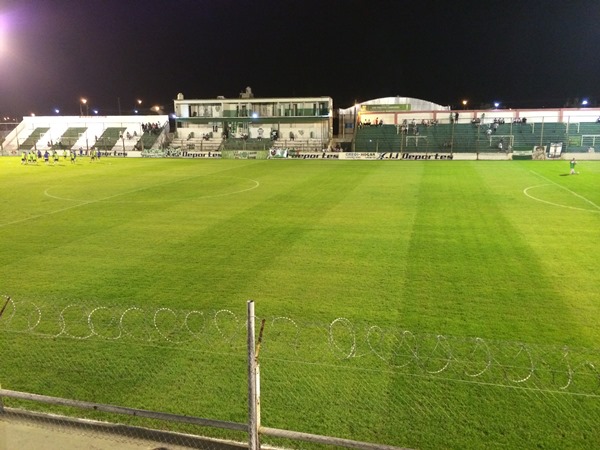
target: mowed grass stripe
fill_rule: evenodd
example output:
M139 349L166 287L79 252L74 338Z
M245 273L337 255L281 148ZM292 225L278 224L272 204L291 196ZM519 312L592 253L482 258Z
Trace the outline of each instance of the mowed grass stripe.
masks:
M568 318L569 310L556 290L552 279L529 244L534 235L524 235L507 220L505 210L512 207L512 201L505 202L497 196L497 191L489 189L473 163L461 163L445 167L438 165L427 166L422 187L409 258L411 262L405 290L408 294L402 301L401 307L414 328L434 332L443 329L452 334L510 339L519 339L545 342L555 336L579 342L581 337L576 329L561 329L556 317ZM511 190L510 179L505 179L505 187Z
M564 176L569 167L565 161L532 162L520 161L514 166L507 166L481 172L483 179L499 200L503 213L520 235L536 259L548 288L554 294L544 301L546 308L556 313L551 317L546 316L548 330L555 328L553 334L558 341L573 345L596 346L600 337L597 320L600 309L600 292L598 288L598 262L597 253L600 248L600 235L597 231L600 221L600 215L578 196L581 195L593 202L600 201L600 177L592 174L600 165L585 161L586 176ZM528 186L538 184L540 180L539 173L551 184L540 191L542 198L555 200L559 205L583 207L580 211L534 201L524 195L514 195L509 192L518 193ZM521 289L525 296L535 290L535 284L529 285L526 278ZM564 186L577 195L573 195L559 186ZM559 310L555 309L558 304L562 305ZM478 165L479 171L484 167Z
M426 166L409 257L412 264L406 278L407 297L403 299L404 317L416 325L406 327L413 331L437 333L442 329L452 334L532 342L595 346L596 342L576 320L577 314L564 289L545 265L546 254L539 254L537 250L549 236L523 224L538 214L544 217L543 205L527 205L527 199L520 195L521 184L531 182L531 175L520 176L514 166L464 163L445 168ZM390 372L387 390L389 394L383 401L387 410L386 417L396 418L390 423L381 420L382 435L394 436L410 448L490 448L529 445L552 448L559 442L584 442L595 434L582 432L576 415L565 414L582 399L557 395L551 399L562 413L555 414L550 411L540 419L542 412L547 410L547 398L515 389L477 385L477 378L472 384L454 383L446 379L422 378ZM417 349L426 361L432 349ZM587 403L593 417L597 409L594 400ZM520 371L527 367L527 358L522 357ZM407 347L398 348L399 355L407 352ZM588 324L597 323L595 318L588 317ZM445 354L442 346L438 356ZM517 352L509 355L517 359Z
M112 290L124 288L116 298L120 298L136 291L135 274L147 271L152 275L156 273L151 258L160 259L162 251L157 243L178 239L178 233L187 214L177 209L181 203L186 210L190 209L189 202L179 202L177 198L177 184L183 178L188 179L195 176L200 180L211 179L193 171L202 168L201 164L189 165L183 173L178 166L170 178L166 177L168 167L164 166L159 180L154 174L156 165L150 162L148 166L135 167L125 161L117 160L113 165L128 165L128 171L116 177L111 171L112 167L92 165L83 169L96 171L88 177L83 179L81 173L71 172L71 178L57 178L53 181L65 192L76 198L97 198L93 202L80 207L48 216L40 216L28 224L11 227L14 239L8 240L3 250L9 253L11 248L16 249L4 260L13 264L17 272L21 272L23 267L36 275L25 286L35 285L33 290L40 289L52 297L53 289L70 291L68 296L80 296L84 298L111 298ZM157 184L170 185L163 193L163 202L157 205ZM114 271L120 273L120 282L107 284L105 277ZM43 197L42 186L38 185L33 198ZM108 196L119 197L118 202L100 201ZM94 283L101 285L104 291L95 291ZM205 184L196 189L200 195ZM136 179L138 184L132 184L132 179ZM201 228L202 221L195 224ZM132 201L123 203L124 198Z
M403 207L412 197L419 177L399 167L383 166L379 163L367 164L335 164L335 176L330 183L308 184L305 189L313 198L305 207L323 210L317 217L310 214L302 218L297 231L300 235L288 254L283 253L262 274L264 285L268 287L267 305L284 305L285 311L311 317L317 315L342 316L352 319L382 317L389 319L397 299L405 258L405 230L412 219L414 209ZM336 204L323 209L318 204L324 201L328 203L333 195L336 199ZM306 201L298 198L298 208ZM289 201L285 196L280 200L285 203Z

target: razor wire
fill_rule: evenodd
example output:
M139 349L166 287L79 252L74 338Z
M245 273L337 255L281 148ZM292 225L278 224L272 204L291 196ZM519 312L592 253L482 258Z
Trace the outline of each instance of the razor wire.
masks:
M110 405L239 423L244 423L246 408L244 375L246 366L245 339L245 321L239 321L239 315L228 309L206 310L179 310L167 307L92 305L82 302L34 299L18 300L3 295L0 299L0 386L5 389L54 397ZM156 443L167 443L169 448L223 448L220 439L246 440L245 433L180 423L168 423L158 420L129 415L119 415L32 402L20 399L3 398L6 414L0 414L1 421L31 422L69 436L86 436L119 442L140 443L141 448L160 448Z
M600 349L497 340L480 337L462 337L439 334L420 333L394 325L372 324L340 317L326 323L308 323L287 318L272 320L265 330L261 354L262 397L261 407L269 412L268 426L291 429L389 445L423 449L452 448L594 448L600 446L600 433L596 424L600 421ZM288 446L293 434L288 439L268 438L263 441L276 446ZM295 421L302 424L290 428Z
M0 329L8 332L30 334L40 337L85 340L97 338L109 341L130 340L150 343L167 342L171 344L183 344L209 338L212 344L217 341L228 344L233 347L245 346L246 320L238 314L228 309L204 311L200 310L180 310L166 307L152 308L137 306L89 306L82 302L50 305L28 300L16 301L5 295L4 313L0 318Z
M307 363L338 364L372 370L391 370L415 375L448 377L466 382L476 382L578 393L589 395L600 395L600 349L591 349L494 340L477 337L460 337L437 334L421 334L394 326L371 325L341 317L323 323L305 322L285 316L276 316L266 320L265 338L262 357L291 360ZM155 344L180 346L206 344L212 349L224 349L243 352L246 345L246 319L243 314L232 309L200 310L182 310L166 307L155 308L136 306L90 306L84 303L46 304L30 300L18 301L4 295L3 313L0 317L0 330L54 339L63 338L82 340L100 339L106 341L124 340Z

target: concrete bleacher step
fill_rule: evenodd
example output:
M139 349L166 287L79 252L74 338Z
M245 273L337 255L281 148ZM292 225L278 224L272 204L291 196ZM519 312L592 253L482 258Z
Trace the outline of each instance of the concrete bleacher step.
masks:
M181 150L198 151L216 151L220 148L222 141L220 138L214 138L208 139L208 140L200 138L180 139L175 139L171 142L170 146L174 148L180 148Z
M53 142L52 149L69 149L75 147L80 140L82 135L87 131L87 127L69 127L62 133L58 139Z
M19 144L18 149L27 151L30 150L36 146L38 142L42 140L49 129L49 127L36 127L31 133L24 141Z
M104 131L97 141L94 142L94 147L100 150L111 150L121 138L122 134L126 131L126 127L106 127Z

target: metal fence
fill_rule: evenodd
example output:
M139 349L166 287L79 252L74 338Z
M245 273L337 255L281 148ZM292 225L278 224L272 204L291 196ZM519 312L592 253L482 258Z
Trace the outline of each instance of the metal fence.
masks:
M353 321L341 317L318 323L281 315L255 316L253 301L245 308L182 310L167 308L149 309L145 307L6 299L0 321L0 397L3 410L0 420L25 419L90 436L107 433L129 443L143 439L167 444L174 448L205 448L277 446L291 448L325 448L330 446L353 448L594 448L600 448L600 350L542 345L420 333L393 325Z
M521 118L503 117L501 112L495 113L500 117L494 117L494 112L482 113L483 117L471 110L468 114L463 114L459 120L444 119L434 120L426 119L416 120L406 119L394 125L387 123L381 126L362 126L357 129L354 141L355 151L378 152L407 152L484 153L496 152L505 153L525 151L529 152L536 151L549 156L558 149L562 152L576 153L600 151L600 124L597 115L570 117L550 117L529 115Z

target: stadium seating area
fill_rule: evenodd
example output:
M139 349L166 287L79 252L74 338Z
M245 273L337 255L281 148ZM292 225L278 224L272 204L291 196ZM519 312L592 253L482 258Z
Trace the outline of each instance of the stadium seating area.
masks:
M567 146L569 152L587 152L590 148L600 144L600 122L586 122L565 124L560 122L539 123L530 122L506 123L498 124L495 128L490 124L473 123L463 124L454 123L434 124L364 126L357 129L354 145L356 151L373 152L397 152L401 151L420 152L493 152L515 150L531 150L537 146L546 146L551 143L560 142Z
M35 147L40 139L42 139L49 129L50 128L44 127L38 127L33 130L26 138L25 140L17 144L19 150L23 150L28 151Z
M116 116L112 117L25 117L22 122L5 137L2 146L2 155L13 155L29 150L94 148L104 151L138 151L162 148L178 149L182 151L267 150L274 146L302 151L319 151L332 146L332 142L326 142L296 133L292 139L291 133L285 133L272 140L272 136L256 137L231 136L224 139L221 133L208 130L180 130L174 135L169 134L168 118L159 116ZM364 125L356 129L356 134L341 145L339 150L363 152L457 152L473 153L523 151L530 151L539 146L548 148L551 143L561 143L563 152L595 152L600 146L600 123L589 116L588 121L550 121L522 120L496 123L492 121L473 121L462 123L446 120L442 123L425 121L398 124ZM149 128L145 125L151 122L153 126Z
M127 127L107 127L94 143L94 147L97 149L107 151L112 150L113 148L122 137Z
M104 151L125 151L149 149L159 146L166 141L169 130L167 116L154 116L78 117L25 117L21 123L6 135L2 143L2 155L15 155L23 151L55 149L60 150L81 148L87 150L94 148ZM150 130L143 130L144 124L149 122L160 124Z
M80 140L87 129L88 128L82 127L69 127L60 135L58 139L48 141L52 145L48 145L53 149L70 149L74 147Z
M325 147L327 147L327 143L323 143L318 139L282 139L280 138L274 141L268 138L259 139L257 138L249 138L245 139L241 138L229 138L224 140L221 149L224 150L267 150L274 146L277 147L292 149L299 151L315 152L320 151Z

